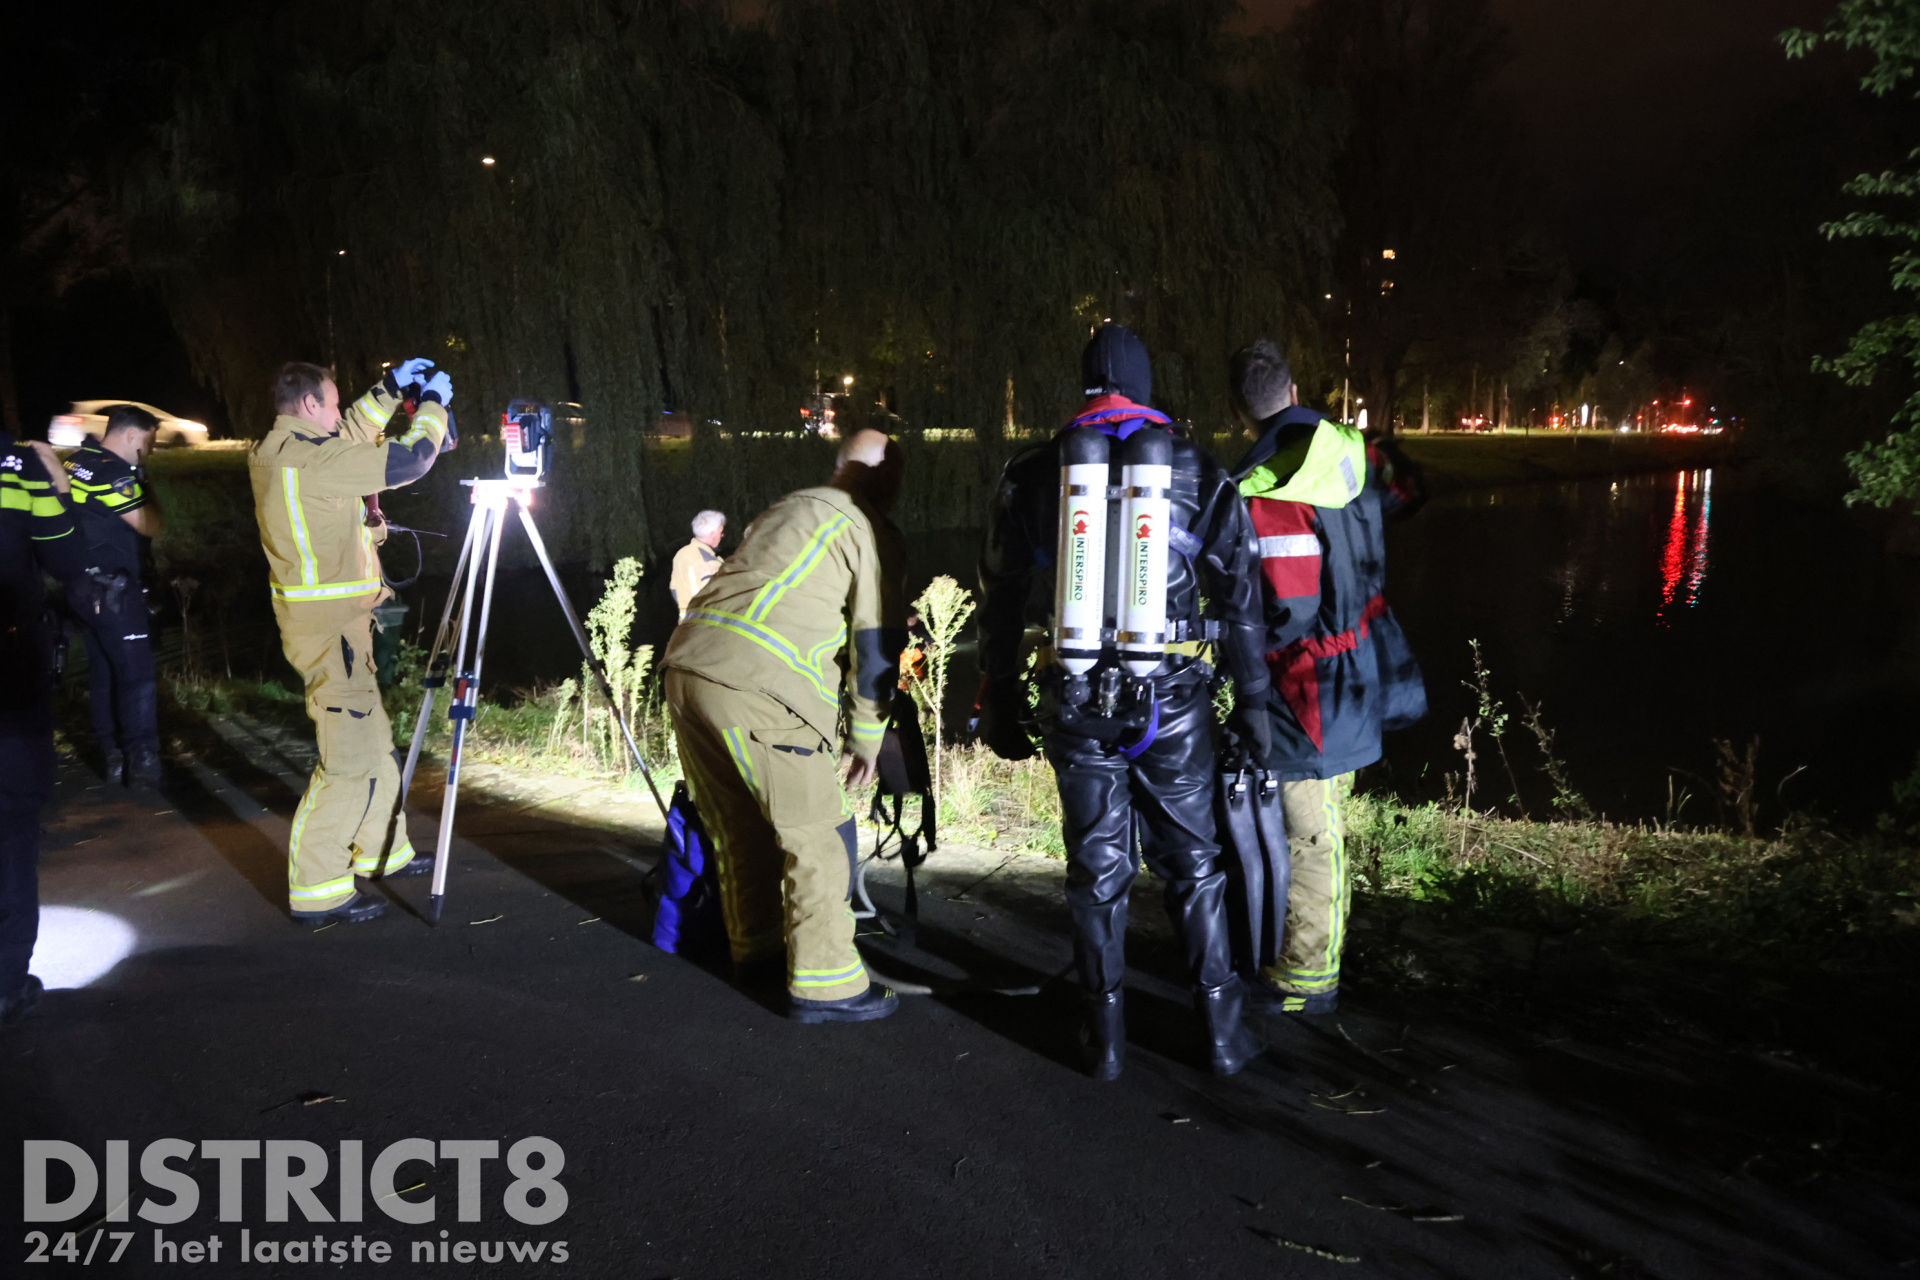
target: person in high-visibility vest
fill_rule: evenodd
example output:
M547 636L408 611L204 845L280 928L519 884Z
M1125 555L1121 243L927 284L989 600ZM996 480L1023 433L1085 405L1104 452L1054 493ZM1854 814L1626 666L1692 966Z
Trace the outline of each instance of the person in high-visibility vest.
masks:
M843 701L847 712L847 785L859 787L874 779L905 639L903 545L887 515L898 495L902 466L899 450L880 432L864 429L844 442L830 484L792 493L759 516L679 625L662 661L666 699L689 788L715 844L725 923L735 963L749 970L785 960L789 1017L804 1023L867 1021L890 1015L899 1007L894 991L871 981L856 946L851 901L858 862L857 824L837 776Z
M141 466L153 449L159 425L153 413L124 403L109 409L102 437L89 439L64 460L70 483L69 503L86 553L78 572L65 582L67 606L81 626L88 656L90 705L97 745L105 761L104 779L115 787L129 780L149 787L161 784L156 678L150 635L150 613L142 579L143 544L163 533L164 521Z
M85 563L85 547L62 495L69 493L68 476L46 441L18 442L0 431L0 669L5 675L0 687L0 1031L18 1021L40 1000L42 981L28 972L40 920L37 867L41 809L52 794L56 770L51 643L45 618L44 577L47 572L67 579Z
M1411 496L1381 473L1382 455L1369 450L1361 432L1300 404L1289 363L1276 345L1264 339L1235 353L1230 386L1237 413L1260 435L1233 472L1257 533L1272 693L1264 702L1273 719L1266 765L1279 777L1292 872L1280 958L1250 988L1257 1007L1290 1014L1320 1015L1336 1012L1352 890L1344 814L1356 771L1381 758L1383 730L1408 725L1426 713L1423 677L1385 597L1385 520Z
M374 608L391 594L384 585L376 549L386 529L362 498L424 477L450 439L451 379L420 358L391 370L342 415L332 373L312 364L288 363L274 379L276 422L248 454L256 514L270 570L272 601L287 659L305 678L306 710L316 726L320 759L293 822L289 847L289 900L294 918L316 924L366 921L384 913L385 902L357 892L353 877L417 873L429 869L431 858L416 857L399 810L399 783L391 730L376 680L372 637ZM405 387L424 382L417 408L404 434L387 435Z

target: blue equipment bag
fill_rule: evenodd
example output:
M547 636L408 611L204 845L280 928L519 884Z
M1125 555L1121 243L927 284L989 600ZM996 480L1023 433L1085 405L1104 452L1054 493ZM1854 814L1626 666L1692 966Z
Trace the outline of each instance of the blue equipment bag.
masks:
M666 818L666 836L659 865L660 891L653 932L653 944L668 953L685 954L715 945L724 938L717 871L710 840L684 781L677 782Z

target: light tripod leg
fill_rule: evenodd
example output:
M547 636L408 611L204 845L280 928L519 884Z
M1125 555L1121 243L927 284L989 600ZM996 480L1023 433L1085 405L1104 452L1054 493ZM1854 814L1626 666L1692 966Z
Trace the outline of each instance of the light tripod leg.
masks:
M485 507L476 505L458 557L426 670L422 700L401 778L399 808L403 811L420 757L439 689L445 680L447 650L451 641L456 602L459 598L463 579L485 517Z
M667 808L624 714L621 710L611 688L602 664L592 651L587 635L563 588L530 512L521 504L518 511L522 524L567 620L583 656L624 735L625 740L664 821L667 814Z
M457 674L449 712L452 723L452 735L427 915L430 923L438 924L443 908L465 736L477 703L477 682L466 668L468 634L473 618L474 593L482 565L487 579L487 594L490 599L505 513L492 504L485 504L484 548L476 554L476 563L465 579L454 668ZM484 618L481 622L481 641L484 645Z

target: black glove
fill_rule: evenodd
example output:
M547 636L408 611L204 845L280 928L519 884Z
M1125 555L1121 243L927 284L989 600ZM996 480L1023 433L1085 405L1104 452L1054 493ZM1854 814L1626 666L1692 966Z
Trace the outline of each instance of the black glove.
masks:
M1022 719L1027 709L1024 685L1018 678L989 679L983 681L979 703L979 737L997 757L1010 761L1025 759L1035 755L1035 747Z
M1265 690L1250 696L1243 695L1236 690L1236 702L1224 725L1225 752L1222 762L1230 768L1247 767L1264 768L1271 752L1272 724Z

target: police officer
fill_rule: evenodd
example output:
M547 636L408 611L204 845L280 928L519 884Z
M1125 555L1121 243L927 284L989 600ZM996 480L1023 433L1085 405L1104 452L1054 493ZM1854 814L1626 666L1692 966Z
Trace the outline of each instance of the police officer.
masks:
M68 476L46 443L17 444L8 438L0 449L0 1028L14 1023L40 999L41 983L27 973L38 929L37 848L41 809L52 792L55 773L50 643L45 624L43 571L64 579L77 572L83 560L80 536L60 495L68 491Z
M431 858L416 858L399 807L399 779L389 722L377 686L372 641L373 609L391 594L384 586L376 550L386 531L362 497L418 480L432 467L449 435L450 377L418 358L391 370L343 414L331 372L307 363L288 363L274 377L273 394L278 416L268 433L248 451L256 515L269 565L273 605L287 659L304 677L307 712L316 725L319 759L290 831L289 896L294 919L320 925L337 919L357 923L384 914L385 902L356 891L353 877L418 873L430 869ZM387 428L402 400L402 390L422 383L417 410L404 433L389 438Z
M858 861L856 822L836 775L845 670L847 783L857 787L873 780L904 644L904 572L900 537L886 516L898 497L903 461L884 433L864 429L844 442L830 484L790 494L756 519L677 629L663 659L666 698L689 788L715 843L725 923L735 964L750 969L785 961L789 1017L804 1023L861 1022L891 1015L899 1006L893 990L871 982L855 944L851 899Z
M143 463L152 450L160 422L149 411L124 403L108 410L103 434L74 451L64 462L70 481L70 501L86 554L79 571L65 583L68 608L79 620L88 655L90 706L97 744L105 756L107 782L154 786L160 782L156 677L149 634L150 615L142 582L142 554L146 543L163 532L164 518L143 474Z
M1276 345L1263 339L1235 354L1230 387L1238 413L1261 434L1234 472L1258 537L1269 657L1275 677L1268 765L1280 779L1292 874L1281 957L1253 988L1256 1002L1266 1009L1309 1015L1336 1011L1351 892L1344 813L1355 771L1380 758L1382 729L1403 727L1425 715L1426 701L1421 672L1384 597L1386 515L1417 503L1403 473L1398 483L1384 471L1385 455L1369 450L1360 432L1299 404L1289 363Z
M1140 851L1166 884L1166 905L1185 946L1187 974L1204 1022L1210 1063L1218 1074L1234 1075L1260 1048L1243 1023L1243 988L1233 971L1224 912L1225 882L1214 820L1213 655L1236 683L1236 709L1228 740L1235 752L1264 752L1267 685L1252 541L1243 506L1221 464L1177 431L1173 436L1172 543L1166 586L1168 637L1164 662L1149 679L1151 697L1118 734L1112 718L1063 702L1064 676L1052 653L1040 654L1041 728L1061 797L1068 862L1066 895L1075 928L1077 964L1090 1006L1081 1037L1095 1078L1116 1079L1124 1061L1124 946L1129 898ZM1022 675L1029 656L1022 642L1029 625L1051 626L1063 435L1088 427L1125 442L1135 431L1166 429L1170 418L1150 407L1151 367L1143 342L1123 326L1108 324L1096 331L1081 357L1086 403L1061 434L1010 459L993 503L981 569L982 735L995 753L1010 760L1032 755ZM1108 656L1094 670L1095 684L1118 665ZM1211 602L1211 617L1202 616L1202 594Z

